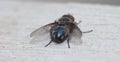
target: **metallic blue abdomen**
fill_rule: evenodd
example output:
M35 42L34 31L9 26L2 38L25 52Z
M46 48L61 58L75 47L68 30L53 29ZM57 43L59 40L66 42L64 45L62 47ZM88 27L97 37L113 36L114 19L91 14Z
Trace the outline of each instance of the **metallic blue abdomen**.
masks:
M54 34L56 39L60 41L63 41L66 36L66 33L64 29L65 28L59 27L56 29L55 30Z

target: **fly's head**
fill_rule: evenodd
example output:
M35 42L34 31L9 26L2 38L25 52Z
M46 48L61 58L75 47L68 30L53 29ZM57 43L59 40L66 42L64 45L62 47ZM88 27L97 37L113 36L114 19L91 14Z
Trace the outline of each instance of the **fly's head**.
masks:
M71 15L69 14L65 14L67 15L63 15L58 21L59 26L60 25L64 25L68 23L73 23L74 21L74 17Z

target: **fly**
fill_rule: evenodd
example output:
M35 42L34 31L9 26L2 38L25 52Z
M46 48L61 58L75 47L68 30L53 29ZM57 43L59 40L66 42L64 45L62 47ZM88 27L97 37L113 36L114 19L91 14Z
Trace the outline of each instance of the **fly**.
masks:
M79 24L74 21L75 20L73 16L69 14L66 14L64 15L56 21L52 23L50 23L39 28L34 31L30 34L30 37L37 38L40 36L41 36L41 34L45 33L43 34L49 33L50 35L50 39L51 39L49 43L44 46L46 47L52 43L53 42L57 43L58 44L62 43L66 40L67 40L68 48L70 48L70 46L69 42L72 38L81 39L82 35L82 33L88 33L94 31L92 30L86 32L82 32L78 26L77 25Z

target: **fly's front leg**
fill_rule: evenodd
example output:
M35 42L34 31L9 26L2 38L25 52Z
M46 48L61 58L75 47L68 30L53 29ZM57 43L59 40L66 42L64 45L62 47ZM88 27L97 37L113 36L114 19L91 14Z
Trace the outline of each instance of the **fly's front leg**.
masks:
M78 24L82 23L82 20L78 21L80 22L75 22L76 25L80 25ZM88 30L90 31L81 32L84 33L89 33L93 31L94 30Z
M75 22L76 25L80 25L78 24L82 23L82 20L78 21L80 22Z

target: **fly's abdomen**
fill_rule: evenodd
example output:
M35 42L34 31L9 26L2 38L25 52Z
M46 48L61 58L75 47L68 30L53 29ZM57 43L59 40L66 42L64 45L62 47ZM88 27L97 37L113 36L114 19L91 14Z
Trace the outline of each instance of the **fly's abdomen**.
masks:
M67 37L65 29L63 27L59 27L55 29L53 35L56 43L62 43L66 38Z

